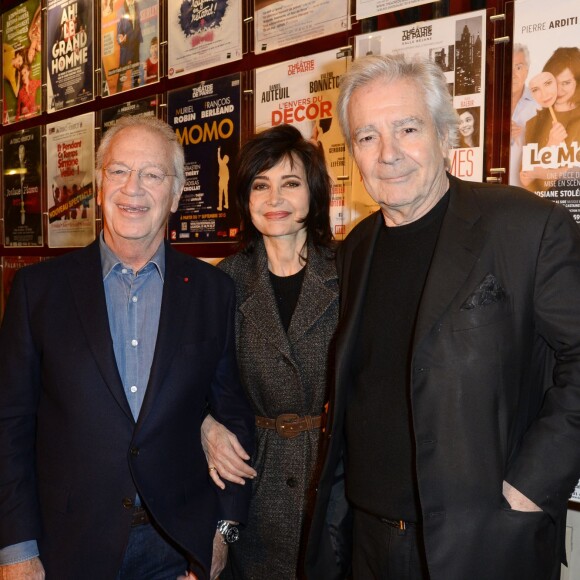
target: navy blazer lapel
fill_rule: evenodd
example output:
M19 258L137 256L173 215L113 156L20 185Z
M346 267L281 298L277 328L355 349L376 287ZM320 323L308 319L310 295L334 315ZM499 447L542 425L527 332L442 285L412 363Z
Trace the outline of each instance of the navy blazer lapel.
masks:
M99 241L97 240L86 248L76 253L77 267L68 274L69 279L72 289L73 298L81 325L101 374L111 393L127 416L133 421L133 417L127 400L118 370L109 326L100 255Z
M142 425L153 408L155 399L166 375L173 356L182 344L183 330L186 317L181 314L196 306L190 305L192 293L188 283L195 283L194 273L189 259L181 259L182 256L165 241L165 272L162 299L156 343L147 389L137 423L138 427ZM198 306L203 309L203 304Z
M477 261L488 234L482 223L480 211L473 193L469 185L450 176L450 199L448 209L444 217L420 304L415 332L413 350L415 350L423 339L438 321L465 282Z

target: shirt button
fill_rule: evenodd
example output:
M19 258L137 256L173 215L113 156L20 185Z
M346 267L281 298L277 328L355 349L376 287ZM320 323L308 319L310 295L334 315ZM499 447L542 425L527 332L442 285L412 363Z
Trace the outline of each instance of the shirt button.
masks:
M137 339L133 339L131 342L131 345L135 347L138 346L139 343Z
M126 498L123 498L122 503L123 507L127 509L131 509L133 507L134 503L132 499L128 497L124 497Z
M137 386L131 386L130 390L132 393L136 393L138 389Z
M133 296L132 298L132 302L134 302L134 303L138 301L138 297L137 296Z
M139 449L136 447L131 447L130 450L130 454L135 457L139 455Z
M288 487L292 488L296 487L297 483L296 479L292 477L290 477L289 479L288 477L286 484L287 482Z
M127 270L128 269L124 268L120 271L124 274L127 274Z

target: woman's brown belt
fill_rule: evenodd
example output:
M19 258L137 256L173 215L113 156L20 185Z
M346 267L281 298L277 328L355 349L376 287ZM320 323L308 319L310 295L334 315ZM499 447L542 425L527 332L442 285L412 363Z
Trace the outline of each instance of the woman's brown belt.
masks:
M256 426L262 428L276 430L279 435L283 438L292 438L298 436L301 432L320 428L324 427L324 420L325 415L311 416L308 415L301 417L296 414L281 414L275 419L258 416L255 417L256 421Z

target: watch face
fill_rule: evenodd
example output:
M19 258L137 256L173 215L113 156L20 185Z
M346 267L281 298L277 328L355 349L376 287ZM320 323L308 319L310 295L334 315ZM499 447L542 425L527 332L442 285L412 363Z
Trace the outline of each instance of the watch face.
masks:
M238 540L239 538L239 531L237 527L235 526L231 526L224 534L226 542L229 544L234 542Z

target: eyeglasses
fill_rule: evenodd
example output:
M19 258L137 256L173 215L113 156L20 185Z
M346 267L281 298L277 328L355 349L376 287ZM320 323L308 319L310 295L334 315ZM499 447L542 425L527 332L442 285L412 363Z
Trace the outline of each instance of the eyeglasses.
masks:
M156 167L147 167L137 170L115 165L110 165L104 169L105 176L112 182L117 184L124 185L128 182L132 172L136 172L139 180L141 184L147 187L152 188L160 187L163 183L166 177L171 176L175 177L176 175L163 172L162 170Z

